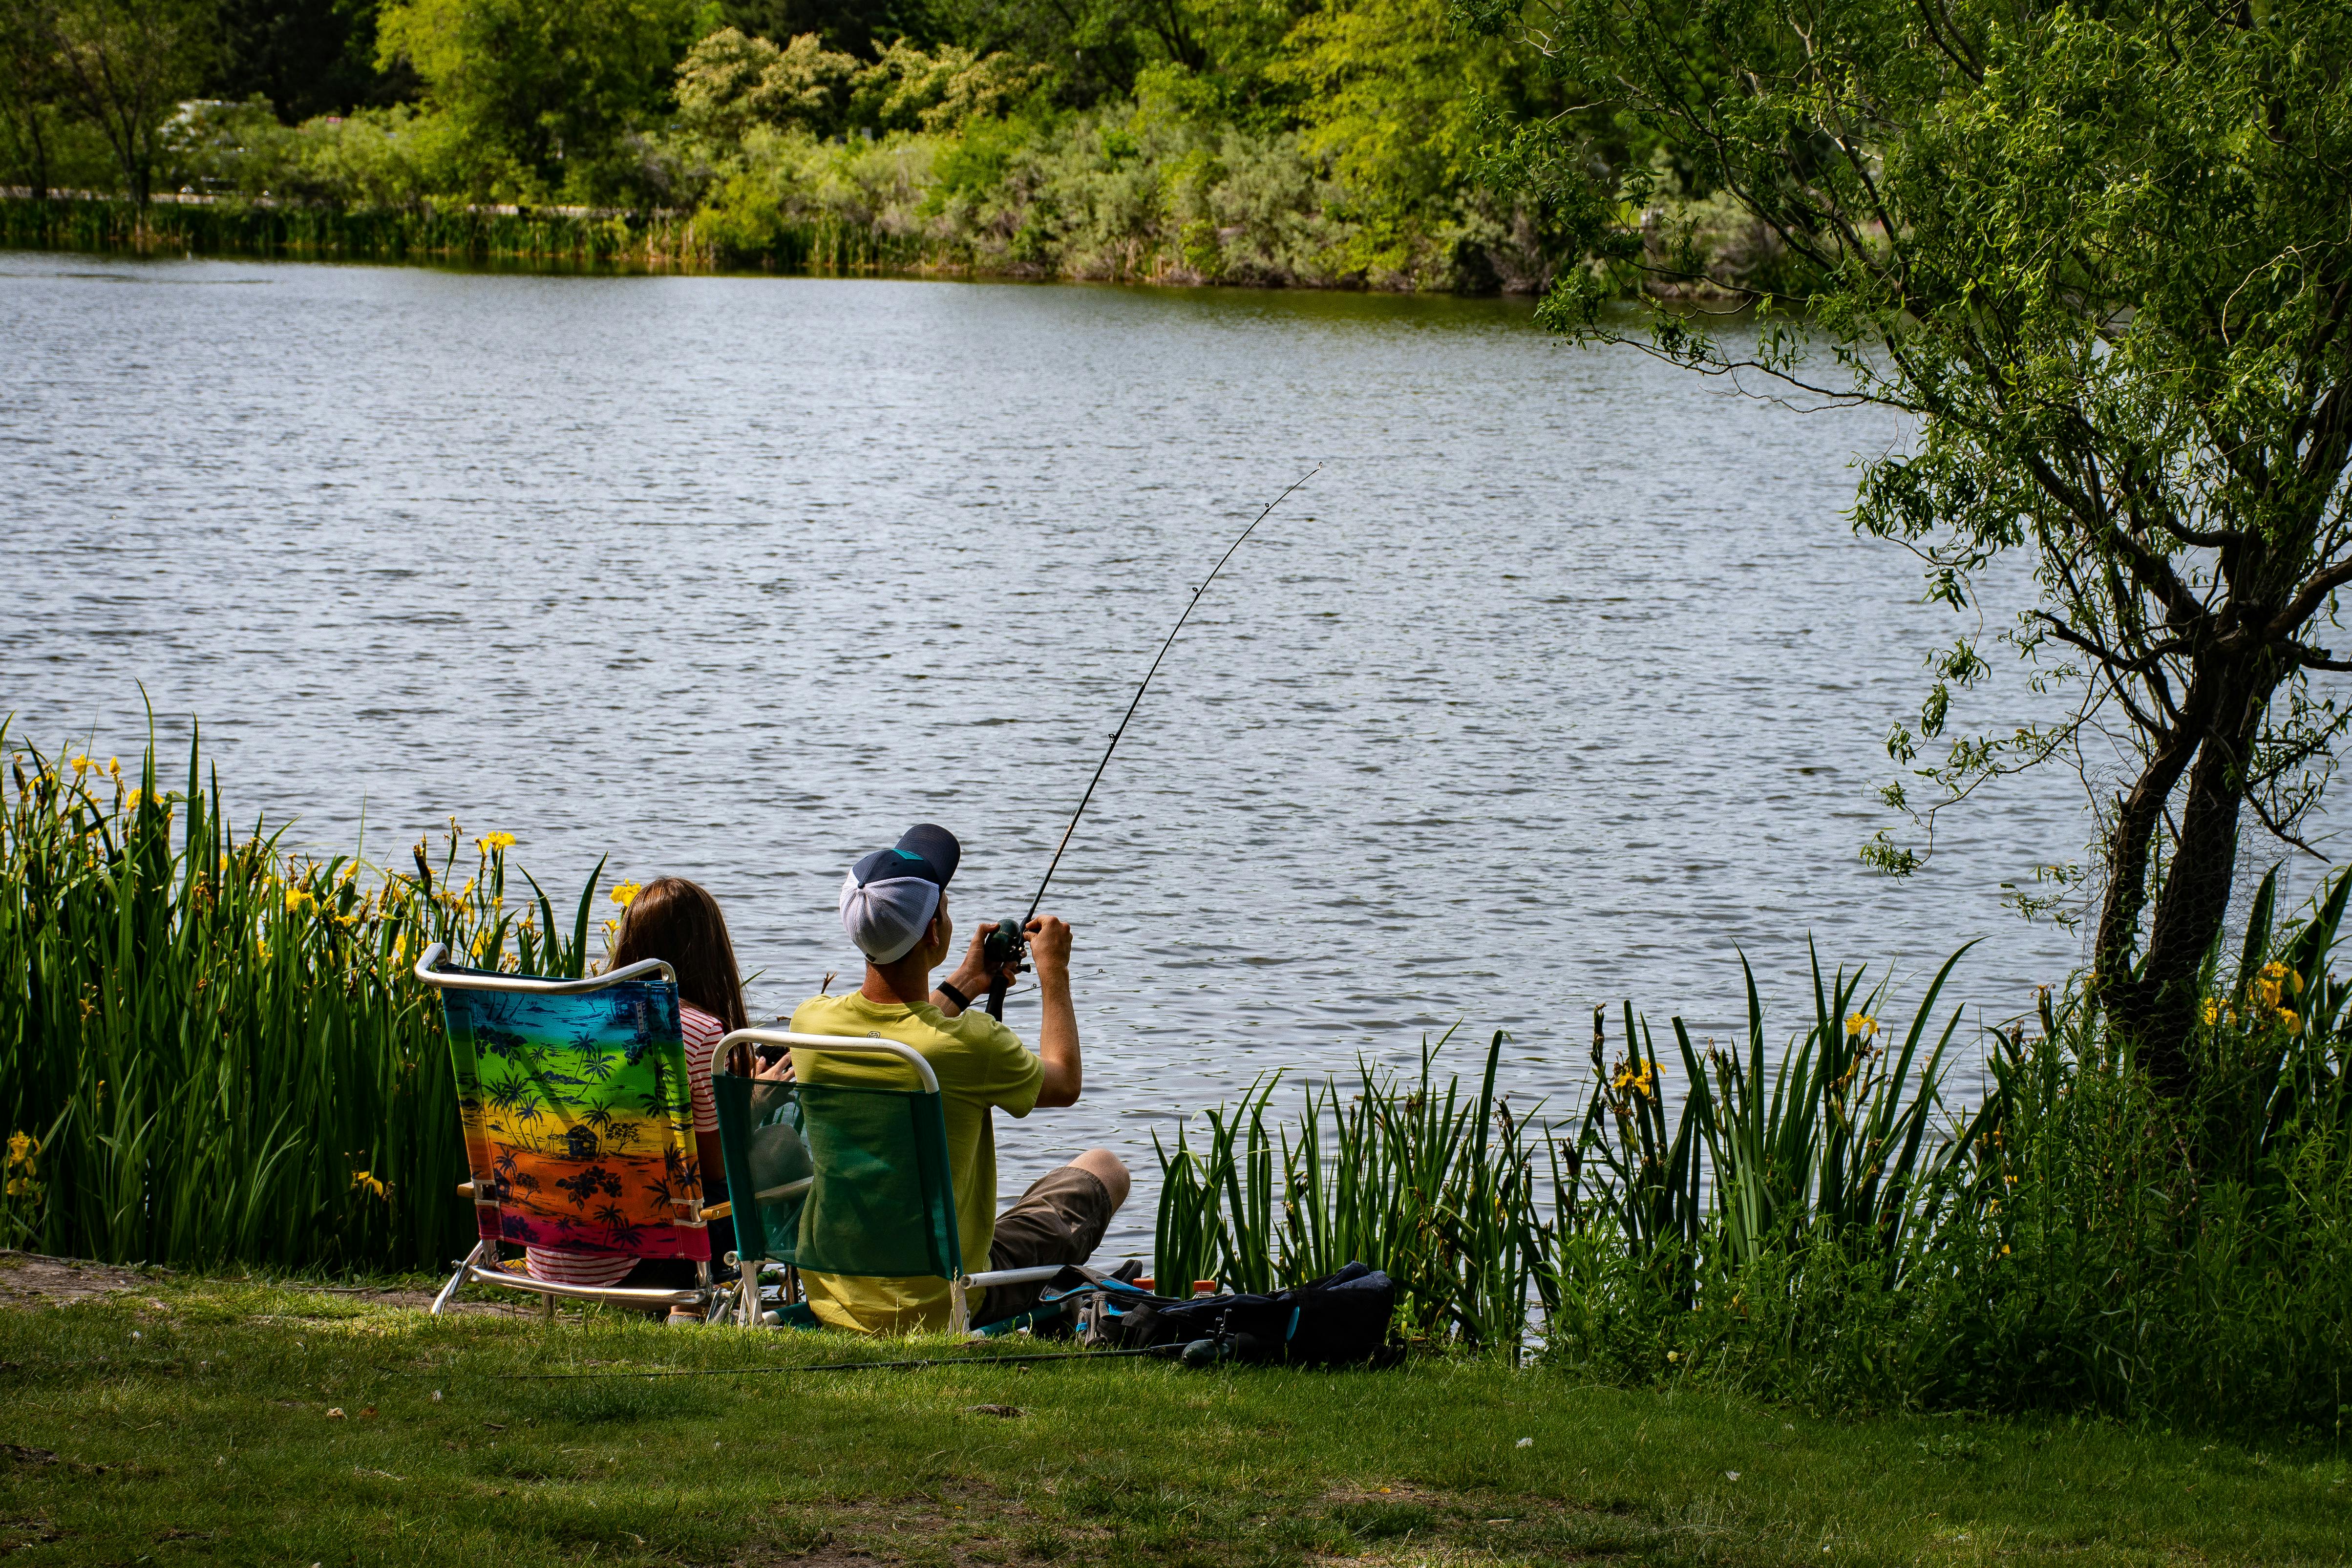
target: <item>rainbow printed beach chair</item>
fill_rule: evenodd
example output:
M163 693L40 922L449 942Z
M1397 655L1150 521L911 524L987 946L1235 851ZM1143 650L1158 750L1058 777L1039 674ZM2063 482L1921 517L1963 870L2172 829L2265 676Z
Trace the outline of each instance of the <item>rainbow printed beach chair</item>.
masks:
M714 1050L712 1089L733 1205L739 1277L712 1316L727 1311L746 1327L762 1321L758 1282L764 1264L835 1276L944 1279L950 1289L950 1333L972 1332L969 1303L973 1289L1049 1279L1064 1271L1060 1265L968 1274L963 1271L940 1083L929 1063L912 1047L885 1038L803 1035L773 1027L730 1032ZM751 1047L761 1044L897 1058L908 1070L913 1087L900 1089L803 1084L768 1086L775 1103L759 1104ZM1011 1321L979 1331L1001 1331ZM788 1121L798 1136L783 1136Z
M441 993L461 1115L479 1240L434 1301L436 1315L468 1280L538 1293L551 1319L557 1297L711 1313L709 1241L693 1134L676 978L666 963L651 959L602 976L561 980L444 966L447 949L436 943L419 959L415 973ZM571 1252L689 1259L697 1263L697 1289L564 1286L500 1266L501 1243Z

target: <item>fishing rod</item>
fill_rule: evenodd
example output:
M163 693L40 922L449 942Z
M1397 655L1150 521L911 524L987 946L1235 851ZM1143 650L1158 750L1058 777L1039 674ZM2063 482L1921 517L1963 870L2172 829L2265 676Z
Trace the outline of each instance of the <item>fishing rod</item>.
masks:
M1003 967L1007 959L1015 960L1026 945L1026 922L1034 918L1059 862L1116 749L1159 668L1198 603L1240 547L1274 510L1321 469L1319 463L1267 504L1247 528L1238 535L1192 596L1158 652L1108 744L1061 838L1026 914L1018 922L1008 917L998 921L987 936L985 951L992 976L985 1010L1000 1018L1009 982Z

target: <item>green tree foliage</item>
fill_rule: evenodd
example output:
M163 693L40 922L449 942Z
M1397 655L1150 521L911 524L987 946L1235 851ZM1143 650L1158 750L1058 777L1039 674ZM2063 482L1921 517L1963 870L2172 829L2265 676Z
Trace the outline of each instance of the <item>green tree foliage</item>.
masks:
M677 95L681 123L721 143L740 142L752 128L801 129L824 137L849 130L952 130L976 115L996 115L1034 91L1045 71L1000 53L982 58L951 45L929 54L903 42L891 44L874 63L824 47L816 34L803 34L782 47L726 26L699 41L688 52L678 71Z
M142 206L149 201L165 124L181 100L201 80L213 55L215 16L209 0L55 0L50 5L21 4L11 12L19 50L37 63L26 100L65 109L99 131L114 158L126 193ZM37 113L24 119L27 137L37 134Z
M449 145L446 124L408 105L361 110L347 117L320 117L296 127L285 126L266 99L257 95L243 103L205 102L188 105L172 124L163 167L169 181L217 197L268 197L277 202L373 208L415 207L436 194L435 174L460 163L459 152Z
M379 61L388 68L404 60L424 79L430 102L447 118L467 155L477 188L529 195L563 191L583 197L598 194L624 135L646 122L667 104L674 67L692 38L698 10L694 0L394 0L379 18Z
M1500 110L1530 110L1548 84L1530 66L1532 58L1499 39L1471 35L1453 16L1422 0L1333 0L1300 19L1266 70L1273 81L1297 89L1307 148L1329 157L1364 223L1357 262L1373 274L1410 273L1431 244L1451 237L1474 174L1487 117Z
M167 142L171 181L226 199L371 208L520 199L686 213L714 204L692 230L716 257L784 266L939 265L1091 278L1533 290L1551 275L1559 237L1538 206L1497 196L1479 173L1482 128L1496 110L1544 113L1564 91L1531 50L1469 34L1431 0L945 0L925 8L899 0L219 0L224 47L203 90L215 101L186 105ZM0 152L17 180L43 162L12 100L16 129ZM363 46L383 71L366 80L344 68ZM401 109L402 82L422 83L423 102ZM262 124L252 106L266 100L283 126ZM0 8L53 6L62 0L0 0Z
M1865 468L1857 525L1925 556L1932 596L1975 614L1977 574L2012 551L2029 556L2042 592L2006 628L1964 636L1941 658L1925 710L1889 742L1898 761L1944 734L1954 694L1986 679L1988 638L2023 655L2039 687L2072 694L2062 722L1960 738L1917 773L1936 794L1922 820L1995 776L2059 756L2095 769L2121 750L2126 778L2103 798L2105 884L2094 944L2094 986L2168 1089L2189 1086L2199 976L2221 929L2245 815L2286 838L2318 798L2346 712L2310 686L2312 672L2352 668L2330 646L2338 588L2352 579L2352 12L2332 0L2286 0L2244 7L2128 1L2091 9L1999 0L1873 0L1828 7L1802 0L1537 0L1528 11L1502 0L1480 22L1546 49L1577 79L1609 83L1614 107L1765 226L1793 262L1811 331L1768 333L1753 366L1801 386L1891 405L1916 420L1916 441ZM1676 283L1677 267L1596 220L1616 198L1641 204L1654 188L1643 168L1596 189L1573 144L1537 125L1521 132L1519 169L1535 186L1566 187L1605 268L1574 274L1548 304L1548 320L1581 338L1612 335L1597 307L1611 284ZM1651 343L1690 367L1723 374L1737 357L1686 315L1660 313ZM1870 858L1900 872L1919 852L1882 841Z
M52 0L0 0L0 137L5 137L4 154L37 199L45 198L52 183L60 123L60 101L67 92L67 80L59 64Z
M813 33L829 48L869 58L894 40L927 45L940 37L929 5L922 0L721 0L717 8L719 22L752 37L778 39Z
M1211 97L1244 109L1269 100L1265 72L1295 22L1312 8L1307 0L932 0L940 35L983 50L1003 49L1054 69L1066 102L1081 107L1134 92L1147 69L1169 66L1206 84Z
M218 16L220 47L207 92L225 100L243 100L257 93L267 98L283 121L291 124L319 115L345 113L362 104L386 104L414 90L415 79L403 70L385 76L375 69L377 0L221 0Z

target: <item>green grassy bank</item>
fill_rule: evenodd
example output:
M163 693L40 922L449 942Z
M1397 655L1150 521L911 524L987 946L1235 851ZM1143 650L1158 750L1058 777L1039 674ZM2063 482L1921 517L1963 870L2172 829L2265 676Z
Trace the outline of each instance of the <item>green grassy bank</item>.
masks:
M0 1310L0 1388L11 1429L0 1457L0 1550L15 1562L991 1563L1299 1563L1333 1560L1473 1565L1583 1560L1717 1563L2339 1563L2352 1518L2352 1460L2094 1423L1913 1418L1833 1422L1697 1390L1622 1391L1490 1361L1427 1360L1385 1373L1186 1369L1119 1361L1043 1366L520 1381L510 1374L683 1368L757 1369L906 1352L832 1336L670 1330L613 1318L429 1317L351 1292L150 1276L106 1299ZM0 1290L22 1259L0 1257Z

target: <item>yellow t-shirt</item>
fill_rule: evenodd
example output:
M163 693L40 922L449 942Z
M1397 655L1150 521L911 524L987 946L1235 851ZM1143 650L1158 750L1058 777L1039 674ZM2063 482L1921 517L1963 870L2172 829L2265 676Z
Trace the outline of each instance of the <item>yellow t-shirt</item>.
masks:
M789 1027L795 1033L883 1037L912 1046L925 1057L940 1082L961 1254L967 1272L987 1269L997 1205L997 1179L992 1108L1002 1107L1016 1117L1026 1117L1042 1089L1043 1064L1007 1026L976 1006L950 1020L931 1005L881 1004L854 993L814 997L794 1011ZM829 1325L876 1333L943 1329L949 1321L950 1291L945 1279L864 1279L808 1274L803 1280L812 1311ZM793 1048L794 1075L802 1083L911 1088L910 1069L897 1059Z

